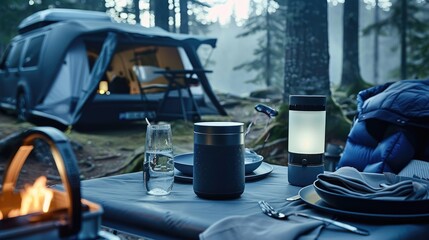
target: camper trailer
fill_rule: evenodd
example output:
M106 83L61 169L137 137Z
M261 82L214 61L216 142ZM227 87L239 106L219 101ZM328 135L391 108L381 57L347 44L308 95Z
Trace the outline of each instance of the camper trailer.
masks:
M65 9L48 9L34 14L23 20L19 26L19 35L14 38L0 59L0 109L14 111L21 120L29 120L34 118L52 120L65 126L93 124L103 124L134 121L147 118L155 121L176 119L197 120L204 114L227 115L214 94L207 78L208 71L203 68L197 53L198 48L205 44L215 48L216 39L204 37L170 33L159 28L151 28L114 22L105 13L92 11Z

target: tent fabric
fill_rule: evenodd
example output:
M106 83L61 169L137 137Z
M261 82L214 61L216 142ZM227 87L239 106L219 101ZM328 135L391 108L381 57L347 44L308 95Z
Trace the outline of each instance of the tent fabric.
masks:
M86 49L84 43L80 40L76 41L69 50L66 55L63 63L59 71L52 87L42 104L38 105L36 110L66 125L73 125L79 120L82 109L93 97L99 82L107 68L114 53L117 41L117 35L114 33L109 33L106 38L99 56L90 74L89 66L86 54Z
M86 48L82 40L77 40L72 45L68 51L52 86L43 102L38 108L38 110L43 110L47 114L51 114L60 117L69 123L71 120L71 108L73 100L80 98L82 94L80 91L82 89L83 83L89 75L88 61L86 55Z
M152 39L158 42L171 42L173 41L184 42L189 45L196 49L203 44L207 44L213 47L213 49L216 45L217 39L208 37L192 35L185 34L171 33L162 29L158 27L154 27L148 28L140 26L122 23L115 23L100 21L76 20L71 20L67 23L74 25L79 28L85 29L85 32L90 32L107 31L121 33L126 33L134 37L139 37L147 39Z
M75 124L79 120L82 110L82 108L94 97L96 88L97 88L99 82L103 76L107 69L113 55L115 51L117 43L117 34L110 32L106 38L104 43L100 54L96 61L87 81L86 80L84 84L81 92L80 97L75 110L74 111L70 122L68 123L71 125Z

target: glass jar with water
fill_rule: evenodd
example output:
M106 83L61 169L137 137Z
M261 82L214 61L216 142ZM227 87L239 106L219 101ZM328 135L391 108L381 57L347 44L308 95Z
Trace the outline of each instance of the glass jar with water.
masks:
M174 172L173 149L171 127L169 124L155 125L150 124L147 128L146 136L145 155L143 166L143 174L144 184L148 194L153 195L166 195L170 193L172 189L174 180Z

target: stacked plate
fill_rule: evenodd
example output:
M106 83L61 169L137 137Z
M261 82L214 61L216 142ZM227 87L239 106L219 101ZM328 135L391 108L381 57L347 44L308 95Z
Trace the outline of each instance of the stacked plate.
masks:
M265 177L273 171L273 167L267 163L263 162L263 157L251 151L245 151L245 177L246 181L251 181L258 180ZM193 161L194 153L186 153L185 154L181 154L174 157L174 165L176 170L175 173L175 180L183 182L192 182L193 168Z
M337 215L361 219L366 221L370 220L397 221L414 221L429 220L429 199L411 200L368 198L356 196L348 194L342 194L336 193L326 187L322 184L320 178L312 184L301 189L299 193L301 199L314 208ZM385 174L365 173L360 173L363 178L368 178L381 184L388 183ZM429 184L429 182L419 179L413 178L401 177L401 181L408 180L417 181L424 184Z

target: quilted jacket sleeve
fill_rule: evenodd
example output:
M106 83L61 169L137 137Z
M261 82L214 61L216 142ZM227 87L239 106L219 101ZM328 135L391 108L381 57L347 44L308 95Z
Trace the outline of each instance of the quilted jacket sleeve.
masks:
M367 126L368 122L360 121L355 124L350 133L343 153L338 165L338 168L345 166L351 166L360 171L377 173L386 172L392 172L397 173L409 163L414 156L415 152L412 142L406 132L402 130L395 131L386 135L380 140L377 139L367 131Z
M395 82L391 82L383 85L376 86L360 91L357 96L357 108L358 114L362 113L362 111L363 103L368 99L382 92Z

